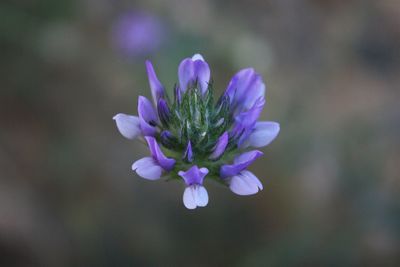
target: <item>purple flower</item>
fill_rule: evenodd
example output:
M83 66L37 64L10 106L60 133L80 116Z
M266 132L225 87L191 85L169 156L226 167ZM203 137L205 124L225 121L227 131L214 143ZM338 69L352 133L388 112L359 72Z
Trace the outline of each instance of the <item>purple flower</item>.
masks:
M118 17L113 26L112 33L112 40L115 47L125 56L134 57L149 54L160 48L164 40L164 34L165 30L161 21L156 17L146 13L130 12Z
M258 98L250 109L237 114L234 118L235 120L232 133L237 136L240 134L240 137L238 141L238 145L241 146L244 141L248 139L249 136L253 130L258 119L260 115L265 103L265 99L261 98Z
M265 93L265 86L260 75L256 73L254 69L248 68L240 71L232 78L225 92L225 95L229 96L230 102L236 114L237 113L249 109L254 106L255 102L260 99L264 99Z
M151 103L146 97L140 96L139 95L138 104L138 110L140 126L143 134L143 136L154 136L157 132L156 126L158 121L158 117Z
M168 158L164 155L154 137L147 136L145 138L147 142L152 156L156 161L164 170L169 171L173 168L176 161L174 159Z
M198 206L199 207L205 207L208 203L208 194L204 186L202 186L204 178L209 172L207 168L199 168L195 165L185 172L186 171L178 171L178 175L183 178L187 186L184 192L183 197L183 201L186 208L190 209L194 209Z
M146 157L139 160L135 162L132 166L132 170L137 172L138 175L146 179L153 180L159 179L163 171L171 171L174 166L176 161L171 158L167 158L163 153L154 137L146 136L145 138L149 147L152 157Z
M158 79L150 61L146 61L146 67L154 105L145 97L139 95L138 106L139 117L120 113L113 117L118 129L123 136L129 139L140 138L145 140L152 156L137 160L131 167L140 176L146 179L155 180L159 179L165 175L172 179L183 179L186 185L183 196L183 201L186 208L193 209L206 206L208 202L208 194L203 184L204 180L208 177L219 180L227 185L233 193L240 195L249 195L254 194L263 189L261 182L254 174L246 169L257 159L264 154L257 150L246 151L250 147L262 147L271 143L279 133L280 127L278 123L270 121L257 121L265 105L265 86L260 75L252 69L245 69L238 72L231 80L225 92L217 103L213 103L212 88L209 66L201 55L197 54L192 57L184 59L180 64L178 70L179 85L174 89L174 101L171 102L163 85Z
M206 92L210 78L210 70L208 65L200 54L196 54L191 58L187 58L182 61L179 66L178 72L180 89L182 92L186 92L187 89L192 86L197 82L197 83L200 88L202 95Z

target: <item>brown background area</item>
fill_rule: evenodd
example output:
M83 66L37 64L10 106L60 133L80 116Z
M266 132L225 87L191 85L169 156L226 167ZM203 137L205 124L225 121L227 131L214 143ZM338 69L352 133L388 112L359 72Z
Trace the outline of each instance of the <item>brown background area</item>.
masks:
M400 89L400 4L393 0L325 1L320 0L246 1L122 1L100 0L68 1L6 1L0 2L0 266L400 266L400 252ZM281 134L250 169L264 182L264 190L255 196L239 197L222 187L207 183L210 199L209 207L190 212L182 204L183 185L175 182L151 182L141 179L129 169L133 161L148 154L144 146L120 137L111 118L118 112L135 114L138 94L150 96L144 64L146 57L152 60L160 79L170 90L177 80L177 67L181 59L199 51L209 62L218 95L224 90L231 76L241 68L253 66L262 74L267 85L267 104L261 118L281 122ZM120 53L112 44L112 24L127 10L146 12L159 19L164 28L162 45L153 51L128 57Z

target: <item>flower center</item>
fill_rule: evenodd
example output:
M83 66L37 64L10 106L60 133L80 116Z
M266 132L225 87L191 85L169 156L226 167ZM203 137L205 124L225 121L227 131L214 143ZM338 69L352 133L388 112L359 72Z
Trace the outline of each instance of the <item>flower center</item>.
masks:
M230 110L229 99L227 96L223 96L214 104L212 83L210 84L204 96L196 83L193 86L188 88L184 94L180 97L175 97L174 103L170 104L171 110L166 120L162 120L162 131L168 131L168 134L162 134L161 142L163 146L175 151L183 151L190 141L193 151L198 157L207 157L212 151L215 146L218 139L223 133L231 128L233 120Z

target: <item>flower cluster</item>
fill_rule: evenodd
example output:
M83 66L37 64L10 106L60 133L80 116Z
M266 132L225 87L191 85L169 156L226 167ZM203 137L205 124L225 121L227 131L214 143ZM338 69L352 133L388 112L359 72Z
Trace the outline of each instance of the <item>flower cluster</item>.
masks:
M132 170L145 179L155 180L165 177L183 180L186 186L183 196L183 204L189 209L206 206L208 202L208 194L203 184L205 178L212 179L228 186L231 191L239 195L249 195L254 194L263 189L261 181L246 168L264 153L258 150L248 150L252 147L257 148L266 146L278 135L280 128L278 123L269 121L257 121L260 114L265 104L265 86L260 75L251 68L243 69L234 75L225 91L218 100L214 102L212 82L210 82L210 70L208 65L201 55L197 54L190 58L186 58L180 64L178 70L179 84L175 86L173 100L169 97L164 87L157 77L150 61L145 62L154 105L145 96L139 96L138 103L138 116L127 115L122 113L117 114L114 118L118 129L123 136L129 139L139 138L147 143L151 156L142 158L132 164Z

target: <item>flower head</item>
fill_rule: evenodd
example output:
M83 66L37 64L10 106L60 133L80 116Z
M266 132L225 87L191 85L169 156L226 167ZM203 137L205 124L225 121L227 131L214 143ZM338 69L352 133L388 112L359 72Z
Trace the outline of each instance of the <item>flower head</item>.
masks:
M186 208L193 209L206 206L208 202L208 194L203 184L206 179L212 179L227 185L233 193L240 195L249 195L254 194L263 189L261 182L254 174L247 169L256 159L264 154L260 151L250 149L266 146L274 140L279 132L280 128L278 122L266 121L257 121L265 104L265 86L260 75L252 69L245 69L238 72L232 79L227 88L218 101L214 101L213 88L210 79L210 71L209 66L201 55L197 54L192 57L184 59L180 64L178 70L179 83L174 90L173 102L168 96L163 85L158 79L150 61L146 61L146 66L153 100L153 104L145 96L139 96L138 103L138 116L127 115L121 113L114 116L117 127L122 135L130 140L139 137L144 138L150 151L151 156L137 160L132 166L132 170L145 179L156 180L165 177L172 179L182 180L186 186L183 196L183 201Z

